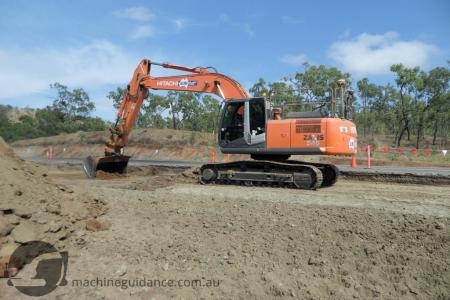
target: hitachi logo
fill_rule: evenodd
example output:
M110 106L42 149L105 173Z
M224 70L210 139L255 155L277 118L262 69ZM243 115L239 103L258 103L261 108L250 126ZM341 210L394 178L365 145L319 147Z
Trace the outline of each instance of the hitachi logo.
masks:
M157 87L158 86L171 87L175 87L177 86L186 88L193 86L197 86L198 84L198 82L194 80L190 80L186 77L179 80L180 81L166 80L161 80L156 82Z
M171 81L166 80L162 81L157 81L157 86L178 86L179 84L179 82L177 81Z

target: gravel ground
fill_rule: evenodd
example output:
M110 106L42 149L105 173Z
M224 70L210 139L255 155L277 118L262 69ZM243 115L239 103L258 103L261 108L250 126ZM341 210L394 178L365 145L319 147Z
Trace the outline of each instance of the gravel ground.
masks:
M450 199L450 187L359 181L344 179L332 187L314 191L259 187L199 185L189 171L183 172L167 168L136 168L126 176L92 180L85 179L81 171L68 166L48 166L47 179L53 186L63 186L73 191L79 201L94 199L105 206L104 212L83 221L84 227L77 226L56 246L69 252L67 286L58 288L46 297L61 299L166 299L173 298L196 299L262 299L266 298L333 299L450 299ZM26 298L13 288L6 285L6 280L0 280L1 299ZM99 281L118 280L120 286L100 286ZM88 279L97 286L76 286L78 280ZM19 274L28 274L26 266Z

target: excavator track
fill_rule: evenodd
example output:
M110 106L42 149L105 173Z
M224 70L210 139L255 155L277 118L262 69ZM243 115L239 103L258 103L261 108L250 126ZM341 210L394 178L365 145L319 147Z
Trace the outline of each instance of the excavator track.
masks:
M336 183L339 175L339 170L335 165L331 164L316 163L299 161L289 161L289 163L308 165L311 165L317 167L322 172L323 180L321 186L322 187L326 187L331 186Z
M335 166L327 164L313 163L294 161L277 162L271 161L236 161L236 162L213 164L205 164L200 169L200 182L206 184L212 183L215 184L238 184L251 185L274 186L313 190L322 187L330 186L336 182L339 172Z

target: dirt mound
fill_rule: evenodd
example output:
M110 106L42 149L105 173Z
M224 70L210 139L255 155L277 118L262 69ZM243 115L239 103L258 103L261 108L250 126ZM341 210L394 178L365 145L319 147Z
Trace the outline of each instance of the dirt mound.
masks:
M105 212L106 208L104 203L90 196L81 190L76 190L60 184L53 184L48 177L46 169L42 166L21 160L0 136L0 189L2 193L0 200L0 277L5 274L1 262L6 263L10 254L21 244L34 240L40 240L53 244L60 249L64 249L67 239L77 236L82 236L86 226L86 220L94 219Z
M113 173L106 172L101 170L97 171L96 172L96 179L104 179L108 180L111 179L116 179L123 178L127 177L127 174Z
M0 137L0 156L3 157L7 158L18 159L19 157L15 154L13 149Z

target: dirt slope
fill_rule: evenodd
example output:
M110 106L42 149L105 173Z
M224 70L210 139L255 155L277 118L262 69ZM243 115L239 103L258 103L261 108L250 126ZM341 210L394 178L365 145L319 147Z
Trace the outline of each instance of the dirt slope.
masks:
M9 256L18 245L33 240L41 240L54 244L60 248L65 248L66 240L70 238L75 230L86 227L85 220L95 218L105 212L105 205L79 189L60 184L53 184L48 179L48 171L43 167L21 160L7 144L0 138L0 188L1 192L0 203L0 259L3 263L8 260ZM3 264L0 264L0 276L4 275Z

